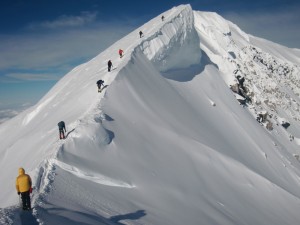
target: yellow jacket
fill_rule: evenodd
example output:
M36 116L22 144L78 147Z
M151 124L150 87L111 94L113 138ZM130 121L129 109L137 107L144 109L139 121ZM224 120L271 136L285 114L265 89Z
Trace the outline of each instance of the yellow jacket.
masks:
M23 168L19 168L19 175L16 179L16 188L17 192L26 192L30 190L32 184L31 179L29 175L25 174L25 170Z

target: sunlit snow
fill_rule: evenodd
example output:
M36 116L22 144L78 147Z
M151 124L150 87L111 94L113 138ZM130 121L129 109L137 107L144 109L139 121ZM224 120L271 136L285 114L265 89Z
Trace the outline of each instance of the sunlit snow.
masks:
M163 13L165 20L159 15L123 38L88 62L75 68L66 75L34 106L0 125L1 161L0 224L52 224L77 225L89 224L218 225L297 225L300 220L300 164L296 156L299 155L300 126L299 104L300 84L299 80L300 50L292 49L246 34L235 25L215 13L195 11L188 5L181 5ZM19 209L19 199L14 186L19 167L23 167L32 177L34 188L32 199L33 211L26 214ZM236 98L242 98L228 88L236 82L237 73L245 77L245 85L253 102L242 106ZM67 127L67 139L59 140L57 122L64 120ZM267 119L274 129L267 129L267 123L258 123L256 117L259 112L268 112ZM95 82L102 78L108 86L99 94ZM107 71L107 60L112 60L113 65L111 73ZM291 125L286 129L281 125L282 121L288 121ZM121 59L117 52L120 48L124 50L124 55ZM138 34L140 30L145 34L141 39Z

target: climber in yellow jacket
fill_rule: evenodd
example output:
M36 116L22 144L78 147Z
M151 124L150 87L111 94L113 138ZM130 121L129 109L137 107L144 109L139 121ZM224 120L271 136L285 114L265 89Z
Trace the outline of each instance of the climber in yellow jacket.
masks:
M23 168L19 168L19 175L16 179L16 188L18 195L22 194L21 195L23 206L23 210L31 210L31 205L30 194L32 191L32 182L30 176L27 174L25 174L25 170Z

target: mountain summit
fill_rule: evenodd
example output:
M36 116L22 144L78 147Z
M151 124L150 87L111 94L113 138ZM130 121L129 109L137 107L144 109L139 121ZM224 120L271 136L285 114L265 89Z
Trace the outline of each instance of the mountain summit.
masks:
M294 225L300 222L300 164L298 160L300 139L299 109L300 79L299 73L300 53L299 49L292 49L246 34L235 25L215 13L195 11L188 4L173 8L154 18L120 40L88 62L75 68L66 75L33 107L0 125L1 176L0 211L0 224L60 224L101 224L210 225L264 224L281 225ZM14 185L19 167L23 167L33 180L32 211L26 214L19 209L19 200ZM66 123L67 139L59 140L57 123L62 120ZM104 80L106 87L98 94L96 83L100 79ZM107 66L108 59L114 65L109 73ZM120 48L124 50L124 55L121 59L117 52ZM140 38L139 30L144 34Z

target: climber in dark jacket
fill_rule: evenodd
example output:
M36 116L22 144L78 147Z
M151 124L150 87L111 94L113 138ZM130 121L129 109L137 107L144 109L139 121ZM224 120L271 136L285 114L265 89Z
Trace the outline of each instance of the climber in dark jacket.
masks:
M101 86L103 85L104 87L104 81L102 80L98 80L96 84L97 84L98 90L98 92L101 92Z
M140 38L143 37L143 32L141 31L139 32Z
M65 133L63 132L66 132L65 124L64 121L60 121L58 124L59 130L59 135L60 139L65 139Z
M108 72L112 71L111 70L112 65L113 67L111 60L109 60L108 63Z

